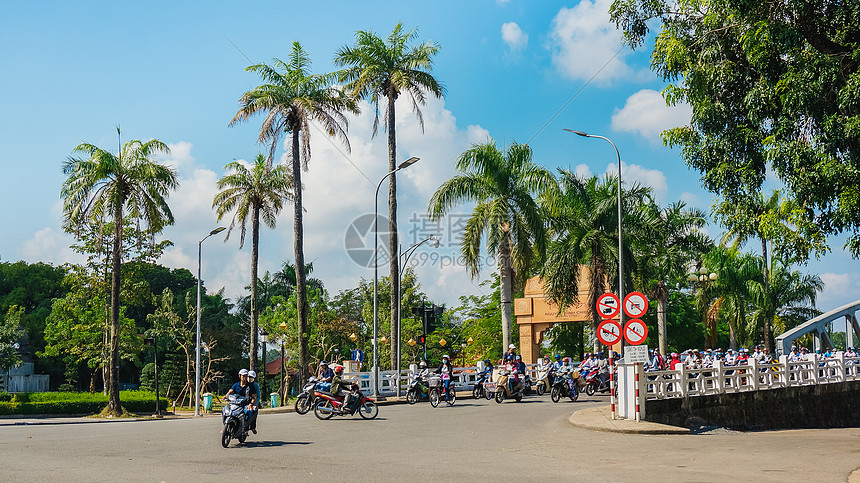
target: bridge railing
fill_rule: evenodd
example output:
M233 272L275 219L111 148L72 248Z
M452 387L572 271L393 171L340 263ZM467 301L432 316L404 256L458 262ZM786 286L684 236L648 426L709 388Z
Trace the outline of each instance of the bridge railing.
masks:
M646 372L643 376L645 397L651 399L659 399L749 391L860 380L860 357L847 358L839 351L834 357L825 359L816 359L814 354L807 355L807 360L789 362L787 356L781 356L778 362L767 364L750 359L746 365L727 366L718 361L710 368L689 369L679 363L676 370Z

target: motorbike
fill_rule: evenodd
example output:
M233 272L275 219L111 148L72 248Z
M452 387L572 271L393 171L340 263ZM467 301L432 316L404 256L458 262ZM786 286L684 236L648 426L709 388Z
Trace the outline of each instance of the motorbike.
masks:
M522 400L524 387L523 379L515 383L510 377L510 371L500 371L500 376L498 380L495 384L495 393L494 398L497 403L502 403L507 398L513 398L518 402Z
M411 379L407 387L406 398L407 402L411 405L416 403L423 398L429 397L429 388L424 379L417 372L411 376Z
M550 391L552 387L555 374L555 370L550 367L545 372L539 373L539 378L536 385L535 390L538 396L541 396L546 393Z
M550 395L553 402L556 403L563 397L567 397L572 401L576 401L578 397L577 389L571 389L569 382L571 380L560 377L556 377L553 383ZM578 371L573 371L572 376L572 380L575 381L575 386L578 386L581 377Z
M485 396L485 389L486 391L485 383L489 381L492 373L492 368L487 367L484 371L479 373L476 379L472 392L473 398L478 399Z
M531 379L530 375L528 371L526 371L523 376L523 384L524 382L523 391L523 396L530 396L532 393L532 387L533 383Z
M224 448L228 448L231 439L238 439L239 443L244 443L247 437L247 432L245 428L246 420L245 408L251 400L248 398L239 396L232 394L226 397L227 404L222 408L222 420L223 428L221 434L221 443Z
M607 373L600 374L599 369L592 369L585 377L585 391L588 396L593 396L597 391L604 393L610 390L610 381Z
M315 394L316 388L320 380L313 376L311 376L303 388L301 393L297 397L295 404L295 412L301 415L305 414L311 410L317 401Z
M317 418L321 420L326 420L335 415L342 416L351 416L358 412L362 419L374 419L378 414L378 408L373 400L364 395L356 385L351 393L349 393L351 398L358 398L358 400L350 400L349 405L345 404L344 395L335 395L330 393L317 391L316 394L318 401L314 407L314 413Z

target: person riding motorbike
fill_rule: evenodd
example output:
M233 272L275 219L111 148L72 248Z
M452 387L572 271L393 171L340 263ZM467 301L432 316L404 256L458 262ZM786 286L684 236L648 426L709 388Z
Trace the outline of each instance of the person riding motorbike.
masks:
M247 424L248 428L253 434L257 434L256 425L259 409L258 405L261 400L260 395L260 388L259 384L255 382L256 376L256 372L252 370L248 372L248 384L250 387L250 392L254 395L253 400L254 402L246 407L246 411L248 423Z
M318 374L319 383L318 381L317 386L321 391L326 391L330 390L331 386L332 379L334 375L334 372L327 363L326 361L321 361Z
M567 381L568 386L570 390L573 394L576 394L576 384L573 378L573 374L574 368L570 363L570 358L564 357L562 361L562 364L557 372L557 376Z
M509 363L513 364L516 359L516 350L514 344L509 344L508 351L504 353L502 360L503 363Z
M441 365L435 372L440 375L442 383L443 384L446 397L446 404L451 406L450 397L450 385L453 374L453 368L449 360L449 355L443 355Z
M353 392L358 390L358 384L342 378L344 367L339 365L334 368L331 389L331 393L336 396L343 396L344 407L353 410L352 406L356 402L360 400L360 398L354 396ZM344 388L348 388L351 390L343 394L341 393Z
M239 378L239 382L235 383L228 391L225 397L234 394L240 397L247 398L249 399L249 403L245 409L246 418L245 419L245 427L247 430L250 415L248 407L256 403L255 399L256 395L253 391L253 386L249 384L248 377L249 371L246 369L241 369L238 374Z
M562 363L562 356L559 354L555 354L555 361L553 364L553 369L556 371L561 367Z

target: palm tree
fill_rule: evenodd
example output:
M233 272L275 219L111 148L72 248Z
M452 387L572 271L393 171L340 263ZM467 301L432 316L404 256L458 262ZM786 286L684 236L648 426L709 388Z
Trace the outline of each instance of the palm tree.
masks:
M315 75L310 72L311 60L299 42L293 42L288 63L278 59L273 60L273 66L262 64L252 65L246 70L258 73L265 83L243 94L240 100L240 108L230 125L246 120L257 113L267 113L259 134L259 142L270 142L269 164L271 164L279 139L283 133L290 133L292 138L291 153L294 209L294 253L296 266L305 266L303 244L303 215L301 174L302 168L306 169L311 156L309 131L312 121L321 124L322 130L330 135L339 137L349 151L349 143L346 133L347 121L344 111L357 112L356 101L332 86L336 78L333 74ZM297 271L296 300L298 317L300 380L304 380L304 372L308 365L308 340L306 284L304 271Z
M69 157L63 166L63 172L67 177L62 186L61 196L64 200L64 212L67 225L79 229L94 219L100 223L110 218L114 226L111 270L110 347L109 393L108 412L118 416L121 412L118 377L119 361L119 340L120 294L123 228L125 219L130 218L146 225L148 234L153 236L175 221L166 200L169 192L178 186L176 171L171 168L160 164L152 159L156 154L169 152L169 148L162 142L155 139L145 142L133 140L126 143L117 155L87 143L82 143L74 149L74 153L81 153L86 157Z
M419 106L425 104L425 93L428 92L438 98L444 96L444 88L430 73L433 63L433 58L441 47L430 41L417 45L412 45L418 34L416 29L406 32L399 22L385 40L370 31L356 31L355 45L351 47L345 46L336 51L335 64L346 67L340 74L340 80L347 83L346 87L358 98L369 99L373 105L375 113L373 128L373 136L377 133L379 121L379 103L382 96L387 100L384 126L388 134L388 160L389 172L395 171L397 162L395 119L395 102L402 93L410 98L413 109L423 131L423 117ZM390 280L399 280L398 238L397 229L396 174L391 174L389 184L389 232ZM396 323L391 323L391 343L393 349L397 342ZM392 302L399 299L398 286L393 283L390 291ZM395 321L398 316L396 303L391 303L391 322ZM397 351L392 349L392 366Z
M710 347L714 347L718 344L717 327L719 320L725 320L729 329L729 348L737 350L739 332L749 311L750 296L748 282L760 274L760 266L752 255L741 252L737 243L730 246L715 246L704 256L702 264L718 274L718 278L712 281L708 280L700 284L696 293L698 307L703 315L708 334L707 342Z
M291 200L293 184L286 166L281 164L270 166L267 157L261 153L257 155L250 170L243 164L237 161L229 163L224 168L229 172L217 182L218 191L213 200L212 207L216 209L219 222L227 213L235 211L225 239L228 240L237 223L241 226L240 249L244 246L247 224L250 216L252 232L251 285L250 311L251 315L249 365L252 370L256 370L258 316L257 298L260 219L270 228L275 228L278 216L283 206L284 200Z
M547 295L563 309L577 302L579 272L582 265L588 266L590 279L587 305L592 322L592 329L595 334L600 318L595 309L598 297L606 291L606 282L617 288L621 285L616 277L618 259L617 178L607 177L601 180L597 178L581 179L570 171L562 170L560 179L561 191L558 195L546 198L546 208L550 216L550 224L554 239L547 251L547 258L541 270ZM634 228L640 226L644 213L644 203L651 189L635 185L622 191L622 198L625 232L629 240L635 236ZM631 268L628 274L636 272L636 266L630 243L624 243L624 265ZM595 338L593 347L595 352L599 351L599 341Z
M740 245L753 238L758 239L761 244L762 261L761 268L765 292L769 281L768 268L773 261L769 256L769 244L775 244L783 254L788 255L795 261L805 261L811 252L819 254L827 251L826 242L818 226L805 222L805 210L793 200L789 198L782 198L779 190L775 190L767 197L761 192L732 201L726 200L715 207L715 214L727 231L723 238L724 242L733 240ZM763 317L764 341L771 354L775 353L775 345L771 325L772 317Z
M488 254L498 259L501 298L502 328L502 344L504 352L510 342L512 286L515 280L529 276L535 254L542 257L546 247L546 233L543 217L536 199L555 188L555 181L551 173L532 162L532 152L528 145L512 144L504 154L491 142L474 146L460 155L456 166L460 174L443 183L431 197L428 209L431 219L439 220L454 206L467 201L475 202L476 206L467 222L461 248L461 253L473 278L478 276L480 268L481 239L485 236Z
M706 251L710 241L700 230L706 223L704 211L696 209L687 209L683 202L674 202L662 210L653 202L648 205L641 223L645 236L638 237L641 243L637 244L637 254L639 270L638 275L650 296L657 300L658 343L661 354L667 354L666 306L670 293L668 288L685 279L687 269L691 262L698 259Z
M823 289L823 283L819 276L792 271L782 261L774 261L768 271L769 279L766 283L759 276L747 282L747 289L754 307L747 318L747 338L752 343L757 339L758 329L767 326L772 327L774 336L794 326L819 314L814 307L817 292Z

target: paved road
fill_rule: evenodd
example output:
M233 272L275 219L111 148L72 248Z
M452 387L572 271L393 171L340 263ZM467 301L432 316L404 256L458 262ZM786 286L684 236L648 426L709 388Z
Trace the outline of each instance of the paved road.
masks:
M793 481L844 482L860 464L860 429L808 430L744 433L716 430L705 434L662 436L593 432L572 427L567 420L574 410L607 402L605 396L553 404L546 398L527 398L522 403L462 400L452 407L431 408L429 404L382 406L377 420L365 421L356 417L319 421L311 414L300 416L294 413L261 415L258 433L243 446L220 447L218 417L148 421L81 422L72 419L60 424L11 425L0 419L0 481L124 481L181 482L223 480L292 481L327 480L342 481L473 481L532 480L575 481Z

